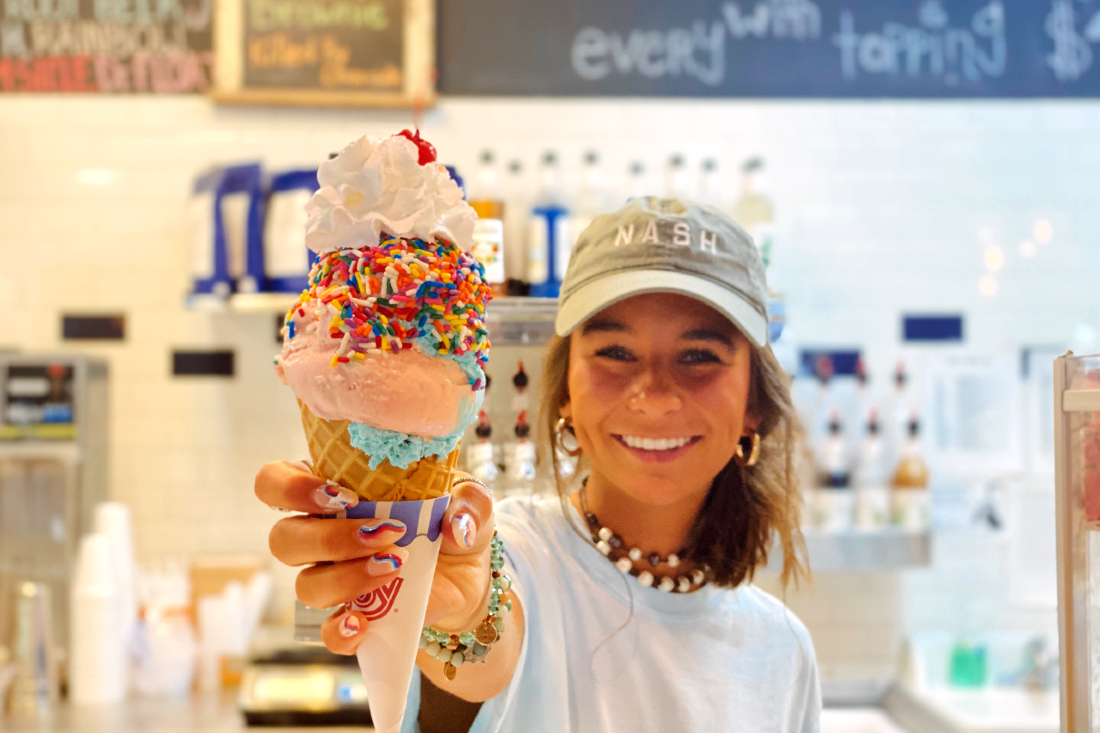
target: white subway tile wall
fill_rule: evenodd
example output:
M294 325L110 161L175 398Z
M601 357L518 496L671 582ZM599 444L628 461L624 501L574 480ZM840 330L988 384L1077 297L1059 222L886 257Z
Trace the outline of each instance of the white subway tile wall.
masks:
M704 157L716 157L735 199L739 164L753 154L767 160L767 189L779 213L771 284L786 294L791 328L805 344L862 345L872 353L872 371L882 374L897 343L900 312L966 312L968 344L979 348L1016 348L1021 344L1069 344L1077 324L1098 325L1100 257L1100 104L1093 102L838 102L502 100L448 99L422 117L421 130L459 170L472 171L480 149L493 147L501 160L521 159L531 172L544 149L558 150L567 177L577 175L584 150L600 150L611 184L621 189L629 161L642 159L656 185L668 155L681 152L695 171ZM254 473L267 460L305 456L294 399L272 374L271 359L277 350L269 315L221 315L184 310L190 258L184 207L193 175L210 164L257 160L272 168L314 165L361 133L384 134L412 123L408 112L217 107L200 98L3 96L0 106L0 349L81 350L108 358L112 371L110 495L134 506L138 555L147 561L202 552L266 552L266 533L277 516L259 504L251 490ZM964 597L980 622L1047 626L1053 610L1011 612L997 546L980 538L938 541L936 566L904 576L851 573L818 576L811 588L791 592L787 598L812 629L826 676L856 678L890 674L906 627L958 627ZM59 314L63 312L126 312L127 340L120 345L61 344ZM238 374L232 379L171 378L171 348L235 348ZM992 298L979 293L984 250L991 242L1002 247L1007 257ZM1052 222L1054 239L1028 259L1018 250L1039 218ZM286 619L294 572L279 571L280 616ZM989 575L952 572L980 556Z

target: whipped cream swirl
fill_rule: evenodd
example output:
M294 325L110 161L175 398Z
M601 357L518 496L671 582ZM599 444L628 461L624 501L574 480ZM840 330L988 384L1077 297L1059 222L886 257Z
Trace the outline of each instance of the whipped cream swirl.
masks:
M318 171L319 188L307 205L306 245L318 254L376 244L383 232L400 238L430 240L438 238L452 242L465 251L472 250L472 235L476 214L463 198L463 192L449 175L445 167L436 163L418 164L418 147L405 137L397 136L375 139L364 136L348 145L336 157L321 164Z

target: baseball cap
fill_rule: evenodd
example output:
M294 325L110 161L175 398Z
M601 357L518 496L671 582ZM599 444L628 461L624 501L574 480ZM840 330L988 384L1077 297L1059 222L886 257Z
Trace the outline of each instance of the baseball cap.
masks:
M678 293L701 300L727 317L759 348L768 345L768 295L763 262L750 236L734 221L715 207L676 199L645 197L633 199L615 213L597 216L580 235L573 248L561 290L555 328L558 335L565 336L597 312L621 300L638 294L661 292Z

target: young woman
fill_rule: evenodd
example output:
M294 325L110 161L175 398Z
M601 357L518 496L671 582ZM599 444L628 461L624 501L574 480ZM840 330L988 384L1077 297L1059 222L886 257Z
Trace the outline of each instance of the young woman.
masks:
M714 208L665 199L635 199L615 214L598 217L579 239L572 253L543 379L542 424L561 499L510 499L495 506L485 488L463 475L456 481L425 623L445 633L463 634L480 626L488 611L494 528L503 544L506 573L514 580L499 640L479 650L482 662L449 669L427 649L418 653L417 665L431 684L466 701L483 702L472 731L817 731L821 694L812 644L805 627L778 601L750 583L777 542L783 553L783 582L804 574L799 517L800 497L792 466L792 445L797 426L784 375L767 344L767 293L762 262L746 233ZM335 606L390 580L367 557L390 550L393 539L373 521L291 517L276 524L269 543L275 557L290 565L315 564L300 573L296 591L312 607ZM319 481L300 464L272 463L257 476L256 493L269 505L316 513L326 509ZM353 654L368 623L359 614L340 610L321 628L325 644L336 653ZM578 456L581 481L566 487L556 456L562 450ZM418 709L420 687L414 679L409 711ZM411 713L404 729L416 729Z

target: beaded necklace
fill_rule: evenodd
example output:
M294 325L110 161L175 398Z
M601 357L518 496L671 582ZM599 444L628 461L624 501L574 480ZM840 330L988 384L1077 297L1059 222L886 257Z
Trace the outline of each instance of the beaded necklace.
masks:
M579 493L581 509L596 549L611 561L620 572L635 577L644 587L654 587L661 591L671 593L688 593L697 590L707 583L709 568L705 563L689 574L684 574L676 577L666 576L658 580L649 569L637 569L634 563L644 558L642 551L635 547L628 548L620 536L610 529L600 524L598 518L587 508L586 481ZM672 568L679 567L684 549L665 558L656 553L651 553L644 557L651 568L655 569L663 563Z

